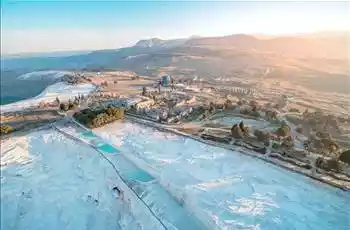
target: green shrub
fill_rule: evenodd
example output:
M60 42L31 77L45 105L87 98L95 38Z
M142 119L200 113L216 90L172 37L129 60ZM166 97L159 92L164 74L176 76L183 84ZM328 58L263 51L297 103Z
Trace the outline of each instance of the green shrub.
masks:
M285 124L283 124L277 129L276 134L283 137L290 136L291 132L291 128L287 125Z

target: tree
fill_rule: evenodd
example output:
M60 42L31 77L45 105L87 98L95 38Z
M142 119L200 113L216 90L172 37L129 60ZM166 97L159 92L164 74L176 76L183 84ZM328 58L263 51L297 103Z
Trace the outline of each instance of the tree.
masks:
M211 114L215 113L216 109L215 110L215 106L213 102L210 102L209 109L209 113L211 113Z
M338 159L339 159L339 161L346 163L350 165L350 149L347 150L341 153Z
M248 136L249 132L249 131L248 127L244 125L243 121L242 120L239 124L239 128L240 128L244 135L244 136Z
M243 107L240 111L241 114L249 115L252 111L250 107L248 105L247 107Z
M308 117L310 114L307 108L303 113L302 115L304 119L305 118Z
M281 146L284 147L288 148L289 149L293 148L295 144L293 138L290 136L289 136L283 140Z
M224 102L225 108L228 108L232 106L232 101L230 99L226 99L225 104Z
M258 105L259 104L255 101L253 100L249 102L249 105L252 107L253 111L257 109Z
M170 99L166 101L166 104L168 108L169 114L170 112L176 104L176 100L175 100Z
M60 106L60 110L63 111L68 111L68 109L69 109L67 104L63 103L61 103Z
M328 153L332 155L336 153L339 149L339 147L337 143L333 140L329 138L322 138L321 141L322 146L321 144L322 147L323 145L323 151L327 151Z
M303 146L306 151L311 151L311 147L312 141L309 139L303 142Z
M243 131L244 131L244 127L245 129L244 124L242 120L239 124L239 128Z
M73 104L72 102L68 104L68 110L70 110L75 108L79 105L75 102Z
M277 112L275 111L266 111L266 115L268 120L277 120Z
M142 96L146 96L147 94L147 88L144 86L143 85L142 92Z
M244 135L242 131L238 125L236 124L234 124L231 129L231 135L235 138L236 138L240 139L244 137Z
M74 101L73 103L78 104L79 104L79 100L80 101L78 97L75 96Z
M291 128L287 125L285 124L283 124L277 129L276 134L283 137L290 136L291 132Z

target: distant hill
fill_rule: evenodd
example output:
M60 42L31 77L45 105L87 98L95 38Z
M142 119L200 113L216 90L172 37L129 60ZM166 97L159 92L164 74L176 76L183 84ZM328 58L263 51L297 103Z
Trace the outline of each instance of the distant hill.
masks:
M165 45L166 40L162 40L158 38L150 38L152 39L145 40L141 40L137 42L134 46L137 47L141 47L145 48L148 47L161 46Z
M134 47L151 48L168 48L185 44L185 42L189 39L178 39L168 40L164 40L157 38L150 38L152 39L142 40L138 41L134 46Z
M193 37L186 39L163 40L158 38L138 41L134 46L119 49L101 50L71 55L54 57L34 57L16 58L1 60L1 70L29 71L50 70L94 70L98 71L109 70L130 70L142 74L155 74L163 68L173 68L190 70L205 75L216 75L245 70L265 68L269 66L284 65L303 65L321 68L329 68L344 71L348 68L349 56L348 50L349 44L349 38L338 33L334 35L327 33L318 35L302 35L278 37L259 38L249 35L241 34L219 37Z
M314 35L313 37L300 36L290 37L276 37L264 39L259 39L252 36L244 35L232 35L232 36L191 39L185 44L189 46L204 47L215 49L233 49L258 52L263 53L272 53L288 57L292 57L305 58L309 57L316 58L334 58L338 59L349 58L349 53L344 47L349 47L349 37L345 36L336 36L318 37Z

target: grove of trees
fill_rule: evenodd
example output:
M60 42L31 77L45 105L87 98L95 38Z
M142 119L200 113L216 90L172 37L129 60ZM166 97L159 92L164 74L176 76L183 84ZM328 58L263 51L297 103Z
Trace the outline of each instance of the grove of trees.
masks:
M90 128L94 128L99 127L117 120L124 118L124 109L122 108L111 106L107 106L109 107L97 110L87 109L81 111L81 112L74 114L74 117L81 123L89 127Z
M0 135L3 135L8 134L14 131L13 127L9 125L0 125Z

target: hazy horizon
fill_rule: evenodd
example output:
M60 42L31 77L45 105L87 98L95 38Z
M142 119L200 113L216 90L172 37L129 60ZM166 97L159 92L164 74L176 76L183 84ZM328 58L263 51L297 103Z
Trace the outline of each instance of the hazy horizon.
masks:
M194 35L204 37L222 36L235 34L266 35L270 36L312 33L323 31L350 31L348 12L349 2L343 2L215 2L97 2L29 2L1 1L1 55L9 55L39 53L91 51L105 49L116 49L133 45L139 40L157 37L163 39L186 38Z

